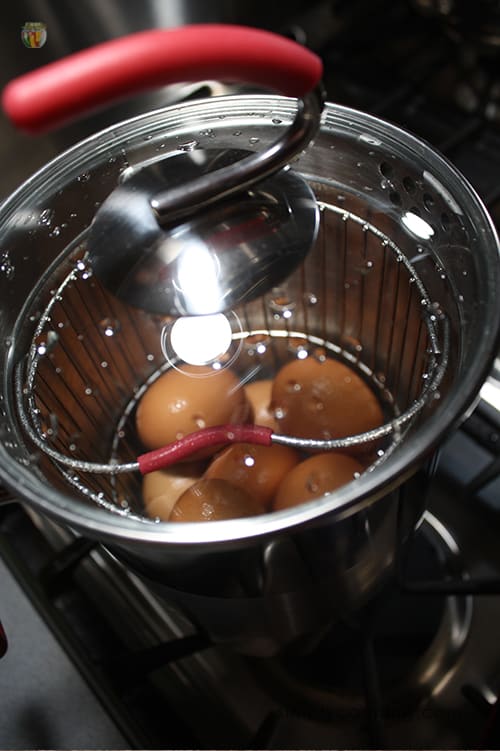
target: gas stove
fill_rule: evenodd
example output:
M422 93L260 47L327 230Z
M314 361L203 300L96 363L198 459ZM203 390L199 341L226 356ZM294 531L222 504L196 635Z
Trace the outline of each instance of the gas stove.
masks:
M0 665L0 693L11 698L6 722L0 725L0 747L19 748L127 748L500 748L500 647L500 555L497 547L500 504L500 364L484 385L476 408L425 468L426 515L407 546L401 546L394 576L362 611L319 634L301 650L270 658L245 657L213 643L103 547L58 526L17 503L0 507L0 574L7 594L0 613L10 645ZM327 99L373 113L419 135L445 154L466 176L483 199L495 222L500 226L500 132L495 104L500 83L494 80L496 49L477 42L477 35L456 36L460 4L455 4L453 25L434 3L339 1L317 4L282 29L312 47L324 57ZM74 705L85 708L85 721L79 720Z

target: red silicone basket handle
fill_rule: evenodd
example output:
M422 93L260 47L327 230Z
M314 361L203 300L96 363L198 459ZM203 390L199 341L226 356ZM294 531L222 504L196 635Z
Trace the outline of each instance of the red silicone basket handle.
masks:
M203 24L170 29L140 32L87 49L55 62L13 80L5 87L2 98L3 110L17 127L33 133L42 132L113 101L156 87L172 83L214 79L261 85L289 96L302 97L319 83L323 71L320 57L296 43L272 32L240 26Z

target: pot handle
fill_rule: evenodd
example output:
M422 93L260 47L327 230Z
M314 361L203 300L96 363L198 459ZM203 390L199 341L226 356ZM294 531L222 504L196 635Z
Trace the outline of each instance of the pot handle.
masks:
M43 132L103 105L152 88L177 82L216 79L260 85L300 99L318 85L322 75L322 62L317 55L295 42L272 32L241 26L217 24L200 24L168 29L139 32L86 49L14 79L4 88L1 103L6 114L17 127L32 133Z

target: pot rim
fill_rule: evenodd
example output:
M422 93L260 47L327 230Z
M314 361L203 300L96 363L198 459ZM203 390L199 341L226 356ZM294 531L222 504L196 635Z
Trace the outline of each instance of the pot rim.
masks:
M145 521L119 512L115 514L78 500L44 484L0 447L0 478L11 491L43 513L92 537L120 543L131 542L150 545L169 546L173 549L197 548L204 544L238 545L251 538L264 537L299 526L315 524L329 517L336 519L350 515L373 503L403 482L436 447L445 434L457 426L465 414L474 404L478 392L489 372L500 343L500 307L493 304L500 279L500 263L490 269L487 320L469 368L463 377L460 388L451 389L434 413L420 426L406 443L403 451L396 451L385 461L336 491L302 505L252 518L219 521L208 524ZM282 113L293 116L296 101L287 97L263 95L240 95L223 98L200 100L175 105L139 115L109 127L83 140L53 159L27 180L0 205L0 222L8 225L15 212L34 188L50 178L72 170L85 168L86 153L109 154L109 143L119 138L124 142L128 136L146 133L177 111L185 118L190 111L204 109L231 114L279 108ZM496 229L481 199L465 177L443 156L423 140L401 128L367 113L339 105L326 103L321 130L327 133L332 124L341 122L344 127L354 127L410 149L433 166L439 175L446 174L445 185L452 184L461 205L473 206L484 224L478 229L483 246L495 248L500 260L499 245Z

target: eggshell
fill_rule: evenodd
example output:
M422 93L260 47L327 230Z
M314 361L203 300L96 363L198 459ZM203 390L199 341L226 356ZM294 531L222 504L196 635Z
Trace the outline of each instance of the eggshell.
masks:
M254 424L271 428L272 430L276 431L278 426L273 413L270 408L273 381L270 379L264 379L251 382L245 386L245 390L246 396L252 408Z
M142 495L146 513L152 518L159 518L164 521L168 520L173 507L180 496L202 476L205 467L203 463L194 463L185 462L166 469L156 471L145 475L142 484Z
M157 379L145 392L138 405L136 416L136 424L139 438L147 449L157 449L202 428L221 424L246 422L250 411L244 390L235 374L227 368L217 372L208 366L195 366L185 365L182 371L172 368Z
M345 454L334 452L327 452L312 456L296 465L283 479L278 489L271 510L279 510L297 505L312 500L333 491L352 480L364 470L362 464L352 457Z
M374 393L356 372L343 363L332 359L319 360L313 357L308 357L302 360L298 359L288 363L281 369L274 380L272 392L272 405L279 427L279 432L303 438L334 439L365 432L375 428L383 424L383 415L381 407Z
M170 522L203 522L254 516L263 512L263 508L244 490L233 485L225 480L219 479L202 479L185 491L178 500L171 513Z
M282 479L299 461L299 454L294 450L288 447L279 445L265 446L243 443L230 446L213 459L206 471L205 477L211 479L216 478L226 480L248 492L263 505L267 507L271 501Z

